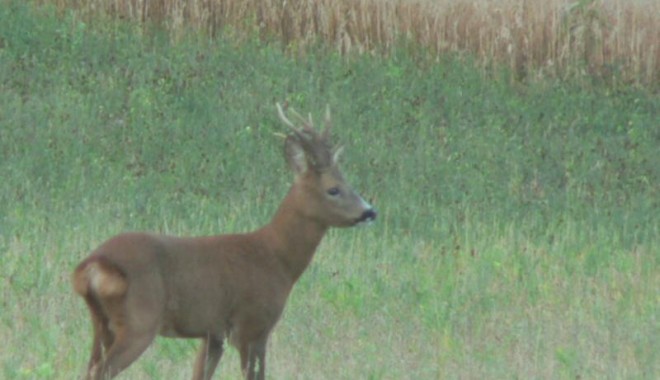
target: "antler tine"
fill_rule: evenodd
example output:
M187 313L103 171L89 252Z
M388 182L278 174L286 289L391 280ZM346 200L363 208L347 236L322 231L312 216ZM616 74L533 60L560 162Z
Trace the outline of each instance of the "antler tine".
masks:
M298 134L300 133L299 129L287 118L279 102L276 105L278 112L278 114L280 118L284 123L286 125Z
M305 118L292 108L288 111L301 123L302 123L303 127L302 129L307 131L308 132L313 129L313 123L311 118L311 114L310 114L308 119Z

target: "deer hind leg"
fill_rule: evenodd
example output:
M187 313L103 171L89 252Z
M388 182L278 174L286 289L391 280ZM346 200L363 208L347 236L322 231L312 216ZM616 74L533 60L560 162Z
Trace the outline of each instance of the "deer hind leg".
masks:
M158 317L159 313L153 309L153 305L141 303L129 293L124 296L100 298L99 302L103 307L106 318L106 323L102 324L101 337L105 351L105 355L91 370L91 378L95 380L104 380L112 378L131 364L143 353L156 337L159 328Z
M241 339L239 345L239 349L241 360L241 367L246 380L265 380L265 365L266 343L267 338L263 337L255 340L245 340Z
M223 353L223 338L209 336L203 340L202 344L198 353L194 369L193 380L210 380Z
M154 340L156 334L144 333L136 333L132 332L127 329L121 329L117 334L117 338L108 351L106 356L92 371L94 380L106 380L114 377L138 358Z
M91 354L87 369L87 374L86 378L93 378L92 373L102 359L104 351L107 351L114 341L114 335L108 325L108 317L105 315L102 307L98 300L92 295L86 295L84 298L90 312L94 333Z
M130 322L130 318L126 318L123 314L113 314L110 318L109 327L105 330L109 334L102 335L101 339L105 338L103 344L105 348L105 356L90 369L90 378L96 380L106 380L114 377L137 359L147 348L153 341L157 333L154 323L146 326Z

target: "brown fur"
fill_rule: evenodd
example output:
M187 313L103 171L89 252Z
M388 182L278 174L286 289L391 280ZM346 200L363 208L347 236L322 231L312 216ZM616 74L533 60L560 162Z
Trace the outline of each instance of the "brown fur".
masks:
M83 297L89 296L91 291L95 295L102 298L117 297L124 295L128 287L125 277L118 268L101 260L100 258L83 263L75 270L82 273L77 273L74 277L74 290Z
M157 335L203 339L195 364L193 379L210 379L221 357L226 338L239 350L242 369L247 379L264 379L266 343L272 329L280 317L291 289L310 262L317 246L330 226L344 227L375 219L375 211L346 184L336 164L336 155L331 151L327 127L321 135L314 131L310 121L303 120L303 129L295 128L278 105L280 116L293 132L286 142L285 154L289 165L296 174L296 180L270 223L251 233L192 238L185 238L143 233L127 233L116 236L105 242L77 267L72 278L74 290L83 297L89 309L94 329L94 339L86 379L105 379L113 377L137 359ZM340 195L332 195L330 189L338 189Z

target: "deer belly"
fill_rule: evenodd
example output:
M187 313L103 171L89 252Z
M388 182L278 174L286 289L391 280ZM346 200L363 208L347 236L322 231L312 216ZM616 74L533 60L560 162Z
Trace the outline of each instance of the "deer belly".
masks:
M185 338L202 338L210 335L217 336L224 335L228 325L224 315L214 308L202 308L198 307L193 310L186 308L179 308L173 309L169 308L166 316L162 322L159 334L166 337Z

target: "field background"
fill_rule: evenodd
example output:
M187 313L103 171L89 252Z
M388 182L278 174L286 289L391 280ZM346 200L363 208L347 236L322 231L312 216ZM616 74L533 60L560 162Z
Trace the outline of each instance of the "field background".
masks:
M603 67L577 60L552 73L534 65L534 76L522 75L511 62L487 61L469 49L423 53L420 42L395 35L382 50L367 45L352 52L322 38L296 39L249 25L269 18L254 13L239 21L248 26L175 23L167 12L148 18L104 10L102 1L53 1L49 7L16 0L0 1L0 379L71 379L83 374L91 341L91 326L83 302L72 293L68 278L75 265L103 240L123 230L146 230L179 235L201 235L254 229L269 220L291 181L282 157L281 126L273 103L284 100L300 111L320 114L327 103L332 107L337 141L347 144L343 168L351 183L380 210L378 221L368 228L331 231L294 291L269 344L268 377L274 379L656 379L660 373L659 291L660 101L657 92L658 39L645 40L644 51L651 51L638 72L607 58ZM197 342L160 339L121 379L189 378ZM658 24L643 24L658 2L641 1L615 15L637 14L637 36L657 35ZM229 348L215 378L240 378L237 353ZM580 1L572 9L609 9L606 2Z
M655 0L383 0L130 0L37 0L41 3L54 4L62 14L74 8L78 17L93 23L101 17L120 18L149 26L156 25L167 30L175 39L191 30L201 31L208 36L226 35L229 28L233 38L279 41L291 52L304 54L321 40L325 46L345 54L393 54L402 49L411 55L441 59L450 53L471 58L481 71L490 73L506 66L514 78L527 81L551 77L575 80L606 81L613 85L634 83L657 88L660 77L660 2Z

